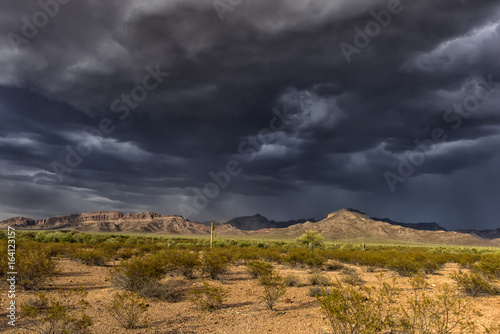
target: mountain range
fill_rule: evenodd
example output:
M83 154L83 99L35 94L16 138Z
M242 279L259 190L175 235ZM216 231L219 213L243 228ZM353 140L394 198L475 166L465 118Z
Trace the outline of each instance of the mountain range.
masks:
M309 219L292 220L283 222L270 220L259 214L252 216L246 216L225 220L214 221L216 235L239 236L246 235L260 237L297 237L310 230L320 232L327 240L346 239L381 241L385 240L442 244L500 246L500 229L479 231L473 230L449 231L435 223L406 223L396 222L386 218L382 219L371 217L364 213L354 209L342 209L331 213L325 218L321 220ZM130 213L125 214L117 211L100 211L62 216L56 216L38 220L22 217L15 217L0 222L0 229L4 229L8 226L24 230L75 230L85 232L114 232L192 235L205 235L210 233L210 222L192 222L178 215L163 215L152 212Z

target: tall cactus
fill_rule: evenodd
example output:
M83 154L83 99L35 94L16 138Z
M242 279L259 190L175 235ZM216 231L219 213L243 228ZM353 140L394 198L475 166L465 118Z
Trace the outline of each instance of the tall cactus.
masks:
M211 222L210 239L210 249L214 248L213 247L213 241L216 236L216 232L214 230L214 226L213 222Z

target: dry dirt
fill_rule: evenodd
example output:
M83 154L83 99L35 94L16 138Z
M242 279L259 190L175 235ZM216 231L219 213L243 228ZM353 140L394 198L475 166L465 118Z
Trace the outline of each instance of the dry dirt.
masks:
M148 308L149 328L127 330L120 328L119 324L107 313L106 308L117 291L108 279L109 267L88 266L66 259L59 260L61 271L51 283L47 293L55 293L60 286L65 289L82 286L88 293L87 299L93 307L87 312L94 320L91 330L95 333L247 333L331 333L331 330L323 318L319 307L314 297L308 296L310 286L307 280L312 271L308 269L291 268L287 266L274 266L283 275L297 275L305 286L299 287L289 287L284 298L277 303L276 311L270 311L258 300L261 289L256 279L251 279L244 266L234 265L230 270L218 283L230 291L229 298L222 309L211 312L198 310L186 299L177 303L148 300ZM490 326L496 323L500 314L500 296L494 297L477 297L473 299L477 308L485 316L478 318L478 323ZM3 284L0 292L2 300L2 323L0 330L6 333L29 333L21 328L27 323L20 317L15 328L6 328L6 288ZM459 268L454 264L449 264L436 275L427 275L432 290L438 285L445 283L453 283L448 274ZM367 272L363 267L357 267L367 285L378 285L377 275L382 272L388 280L398 275L389 271ZM165 282L172 279L184 281L187 289L201 285L203 279L185 280L180 277L165 278ZM16 302L21 303L30 299L36 292L18 291ZM321 272L333 280L342 277L341 273L325 271ZM405 279L399 278L400 286L406 289L410 288Z

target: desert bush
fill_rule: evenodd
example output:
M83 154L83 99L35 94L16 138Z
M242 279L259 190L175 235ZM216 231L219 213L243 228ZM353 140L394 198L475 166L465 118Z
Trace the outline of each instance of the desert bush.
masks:
M359 273L355 268L349 267L344 267L341 271L343 276L342 279L343 282L353 286L362 284L364 281Z
M54 276L57 271L57 263L49 254L47 250L41 245L32 242L23 244L16 253L17 284L26 290L38 290L49 280Z
M201 268L201 263L198 252L184 251L183 250L172 252L169 256L169 262L173 269L179 270L181 274L185 277L189 279L194 279L196 276L195 271Z
M190 296L190 301L201 309L210 311L212 310L221 308L224 302L228 295L227 290L221 287L212 285L205 281L203 281L203 286L200 288L194 289L189 292Z
M474 310L469 300L460 297L450 285L439 287L436 295L427 294L428 285L423 274L411 276L409 281L412 289L404 302L395 298L402 292L394 278L392 285L383 281L383 277L379 275L380 287L356 287L343 285L338 280L333 286L330 293L316 292L316 297L326 317L335 333L398 333L427 334L462 333L476 333L478 329L477 323L469 319L474 315L480 315L480 313Z
M477 264L473 265L472 266L472 270L475 272L481 273L486 275L492 278L500 279L500 256L490 255L488 256L484 256Z
M365 269L366 272L368 272L372 273L377 271L377 267L373 266L366 266Z
M329 260L325 265L325 269L329 271L337 271L342 269L346 266L344 264L338 261L334 260Z
M138 255L139 255L139 251L137 249L129 247L122 247L116 252L116 256L121 259L124 260L126 260Z
M202 262L202 271L206 274L213 279L218 279L220 275L226 272L229 264L229 261L227 257L220 254L214 251L209 251L211 252L207 252L203 255Z
M248 271L253 278L257 278L262 276L265 275L269 275L273 270L273 266L269 263L259 260L255 260L253 261L249 261L246 266L247 271Z
M300 278L294 275L288 275L284 277L284 282L286 286L293 287L300 287L301 285L301 283Z
M407 304L400 307L401 315L399 321L400 329L407 333L452 333L456 331L460 333L475 333L477 329L477 325L469 318L474 314L479 315L479 313L473 309L471 304L468 300L458 296L456 290L449 285L444 285L439 288L437 294L433 297L425 291L428 286L423 275L416 275L410 278L410 283L413 292L407 299Z
M393 330L394 325L395 303L393 296L395 295L394 288L386 284L377 292L376 288L345 286L337 280L332 287L328 294L323 290L315 296L323 312L335 333L349 333L353 334L384 333L385 330Z
M264 249L259 249L258 253L258 258L260 258L266 261L280 263L283 261L283 254L276 249L270 248L266 248Z
M326 286L330 284L332 284L331 283L330 279L319 272L315 272L309 276L309 281L311 285Z
M387 267L392 270L396 271L399 275L405 277L409 277L419 273L423 269L422 264L409 257L402 258L398 257L391 262Z
M179 284L175 282L171 282L164 284L157 282L149 282L144 284L140 290L136 292L140 297L147 298L157 299L163 301L171 303L175 303L180 301L184 298L184 294Z
M332 290L330 288L326 288L322 286L313 286L309 288L308 292L308 296L312 297L316 297L321 295L330 294Z
M76 249L71 253L70 257L86 265L93 266L104 266L106 262L108 262L111 258L104 250L100 249Z
M315 268L320 268L326 262L326 258L320 253L315 251L311 252L309 250L301 248L292 249L287 252L284 258L285 262L291 264L289 265L295 266L299 265L303 267L308 266Z
M130 291L137 292L143 289L145 285L149 285L159 281L167 272L166 265L159 256L148 255L150 256L132 258L128 260L124 260L118 265L111 270L110 274L112 283L116 286Z
M321 247L324 245L324 238L320 233L313 231L306 231L306 233L296 239L296 242L301 245L307 246L312 248Z
M127 291L115 295L113 299L112 304L107 307L107 309L111 316L125 329L133 329L148 326L147 319L142 320L144 314L147 310L147 306L144 301L133 292Z
M264 275L259 278L259 282L263 285L263 289L262 293L260 297L261 301L265 304L267 308L273 311L276 303L279 299L285 295L286 291L286 285L282 277L276 272L272 270L272 272Z
M27 329L34 332L42 334L58 334L89 333L89 328L92 324L92 319L84 312L90 305L85 299L87 293L81 288L67 291L59 290L57 294L50 296L44 293L39 293L35 298L20 306L26 320L28 324Z
M485 294L494 295L500 292L492 281L485 275L480 273L472 272L469 273L460 271L452 274L451 276L453 280L455 280L459 288L463 289L465 293L471 296L477 296L481 294Z

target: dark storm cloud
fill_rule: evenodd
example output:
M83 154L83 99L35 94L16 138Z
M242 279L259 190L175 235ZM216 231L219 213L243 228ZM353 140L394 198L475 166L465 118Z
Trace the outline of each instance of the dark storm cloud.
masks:
M343 42L355 46L356 28L364 29L367 23L374 20L373 14L394 5L396 1L246 1L226 12L222 23L211 1L69 1L25 42L12 46L12 33L23 38L22 25L42 8L33 0L2 3L0 58L0 176L3 190L0 199L1 218L19 214L38 217L90 210L157 211L164 213L179 213L179 204L192 205L194 188L202 189L210 180L209 171L221 171L233 158L241 164L242 171L208 206L190 219L209 219L259 212L276 219L321 216L341 207L354 207L374 215L409 221L435 220L449 227L467 227L472 216L479 227L497 227L496 216L500 213L491 200L500 198L498 167L500 87L495 89L455 130L443 117L446 111L476 92L479 77L500 81L500 63L496 62L500 49L499 6L493 1L435 1L401 2L402 13L392 15L389 23L348 61L339 46ZM150 68L170 73L123 121L112 109L113 102L142 83ZM399 162L420 151L415 141L429 139L436 128L444 129L447 139L425 150L425 161L391 193L383 173L398 173ZM90 154L60 182L51 165L54 161L65 163L68 145L73 148L90 138L94 144ZM259 130L269 127L275 106L289 111L286 128L273 132L265 143L259 140ZM102 118L109 118L115 128L112 133L91 137L82 132L98 129ZM250 161L237 147L256 140L256 156ZM462 193L445 199L447 193Z

